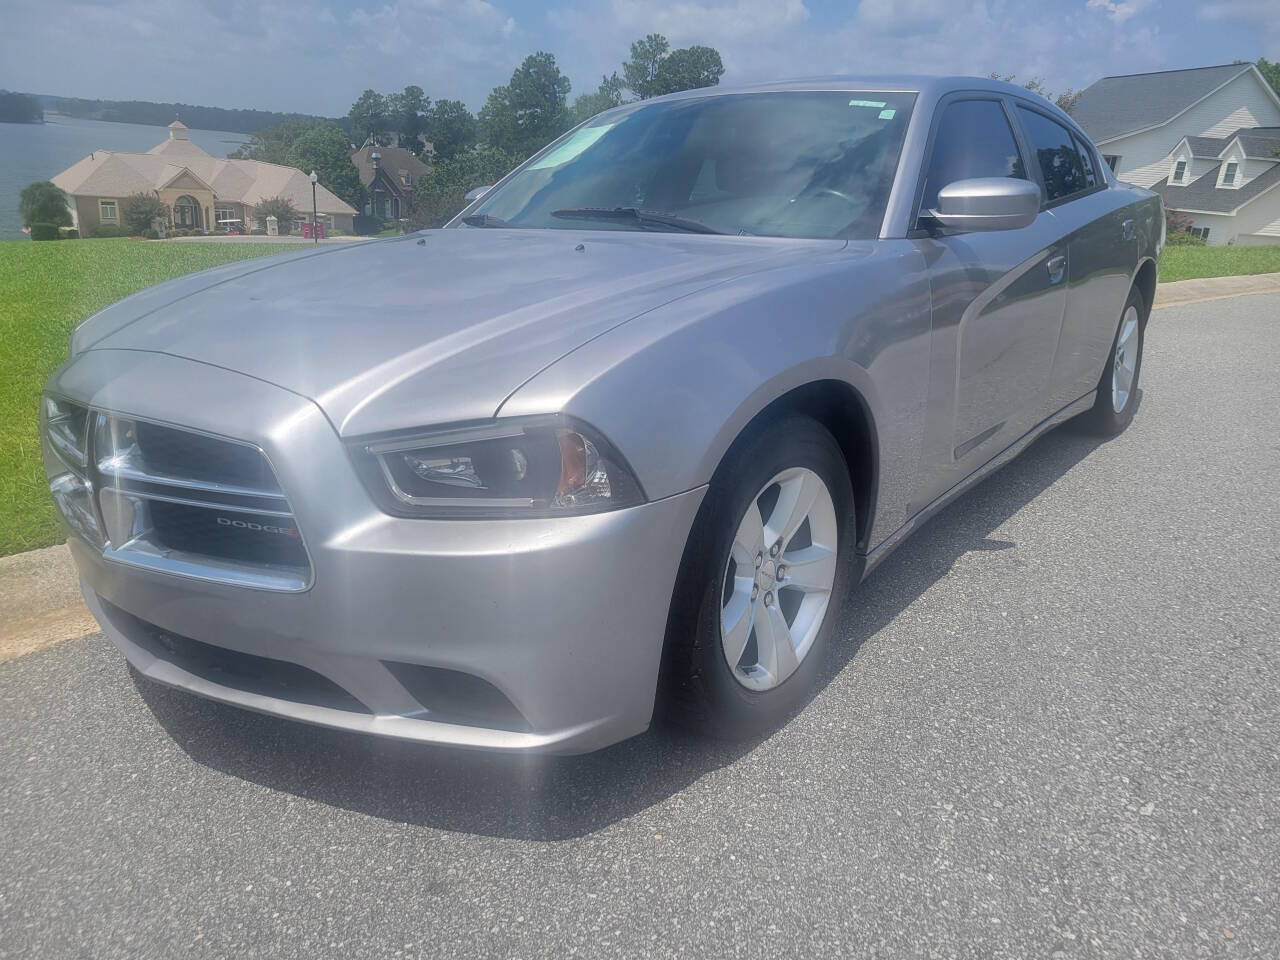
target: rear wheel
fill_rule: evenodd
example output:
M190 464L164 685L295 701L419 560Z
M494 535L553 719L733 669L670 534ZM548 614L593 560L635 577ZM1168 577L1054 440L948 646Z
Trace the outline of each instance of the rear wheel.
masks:
M1132 420L1136 410L1139 380L1141 370L1145 323L1147 308L1139 291L1133 288L1127 300L1118 325L1110 356L1099 383L1094 407L1082 417L1083 425L1092 432L1107 436L1115 435L1123 431Z
M675 596L668 639L666 683L678 719L723 738L736 739L757 735L777 726L808 700L846 589L852 544L852 489L841 449L829 432L813 420L795 417L773 423L739 444L719 470L690 539Z

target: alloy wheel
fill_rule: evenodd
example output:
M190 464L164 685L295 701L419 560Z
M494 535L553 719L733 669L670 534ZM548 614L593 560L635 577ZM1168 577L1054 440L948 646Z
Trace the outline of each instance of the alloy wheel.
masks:
M777 473L749 503L731 544L722 584L721 637L723 654L736 680L751 690L767 690L777 686L794 673L811 649L822 627L834 587L837 572L838 524L833 497L818 472L796 466Z
M1117 413L1122 412L1127 405L1134 385L1140 349L1139 324L1138 312L1135 306L1129 305L1123 314L1120 332L1118 336L1113 362L1112 395L1113 410Z

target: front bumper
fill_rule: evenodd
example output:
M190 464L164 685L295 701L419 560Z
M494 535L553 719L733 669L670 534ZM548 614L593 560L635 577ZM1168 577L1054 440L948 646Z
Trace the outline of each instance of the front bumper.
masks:
M241 707L327 726L440 744L513 751L584 752L642 732L650 723L672 587L703 489L623 510L582 517L492 521L444 521L396 518L379 511L359 481L342 443L314 404L279 388L217 368L156 354L92 350L58 373L51 387L73 400L136 417L153 418L258 444L268 455L291 502L312 563L312 583L303 591L283 592L175 575L122 563L77 536L69 538L87 603L107 634L138 671L151 679ZM275 686L243 682L258 664L286 678ZM304 675L340 692L343 696L313 697Z

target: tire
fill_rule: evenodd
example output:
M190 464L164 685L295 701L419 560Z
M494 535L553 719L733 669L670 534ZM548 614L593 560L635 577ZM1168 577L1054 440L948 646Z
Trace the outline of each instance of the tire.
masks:
M1125 430L1132 420L1136 411L1148 308L1137 288L1131 290L1120 318L1107 362L1099 382L1094 406L1080 418L1081 426L1088 432L1103 436L1115 436ZM1116 377L1118 360L1120 363L1120 378ZM1128 389L1122 389L1127 379Z
M831 433L809 417L789 416L760 427L737 442L716 473L691 532L677 580L669 622L662 680L669 717L684 726L728 741L756 737L778 727L808 701L827 652L831 634L851 578L855 523L852 487L843 453ZM793 519L812 492L814 498L804 521L784 532L783 514ZM750 509L760 518L760 539L752 542ZM731 665L726 647L735 649L743 643L738 662ZM829 562L831 579L830 591L822 590ZM735 629L722 635L722 622L734 621ZM749 635L742 632L743 617L749 619ZM774 576L780 561L783 568L780 580Z

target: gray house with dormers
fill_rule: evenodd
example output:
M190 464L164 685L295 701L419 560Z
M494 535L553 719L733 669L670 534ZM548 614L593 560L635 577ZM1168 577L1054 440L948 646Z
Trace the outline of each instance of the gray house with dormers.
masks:
M1166 207L1184 214L1193 221L1193 230L1211 244L1280 244L1280 98L1251 63L1235 64L1103 78L1084 91L1072 115L1089 134L1119 179L1150 188L1162 194Z

